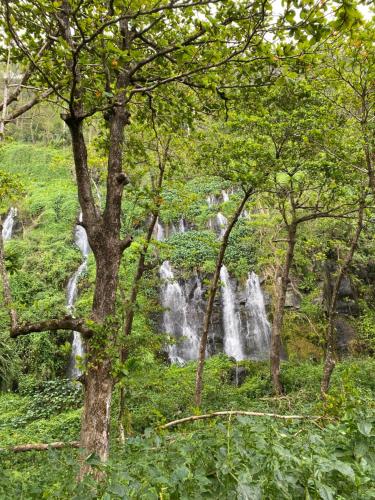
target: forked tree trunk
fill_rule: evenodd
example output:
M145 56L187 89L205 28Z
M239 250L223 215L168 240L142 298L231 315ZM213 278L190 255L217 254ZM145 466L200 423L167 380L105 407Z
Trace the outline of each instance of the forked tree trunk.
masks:
M213 309L214 302L220 277L220 271L223 264L225 254L231 232L238 220L249 198L253 192L253 187L245 191L245 192L241 202L226 229L221 242L219 253L216 262L214 274L211 280L208 295L208 299L205 312L203 330L199 345L198 360L196 374L195 394L194 401L196 407L200 407L202 398L203 380L203 374L206 352L209 331Z
M86 371L83 378L84 386L84 405L80 439L83 459L94 452L102 461L107 461L109 450L109 435L110 413L113 386L112 363L113 349L118 331L115 315L116 309L116 295L120 263L123 252L131 243L131 237L120 239L121 221L121 203L124 186L128 183L128 179L122 168L122 151L125 125L128 123L129 113L121 106L114 110L109 120L110 138L108 158L106 203L103 215L99 212L94 202L91 188L90 175L87 162L87 152L82 127L82 120L73 116L64 117L71 133L79 200L83 216L82 224L86 229L89 243L94 255L96 264L96 278L91 318L96 324L94 335L88 340L86 347ZM80 477L90 471L90 466L84 463L81 468Z
M294 256L294 251L296 240L297 223L292 223L288 228L288 248L284 264L279 275L276 279L276 296L273 319L271 334L270 365L274 393L280 395L283 391L283 387L281 382L280 373L281 341L281 336L283 324L287 287L289 279L289 275Z

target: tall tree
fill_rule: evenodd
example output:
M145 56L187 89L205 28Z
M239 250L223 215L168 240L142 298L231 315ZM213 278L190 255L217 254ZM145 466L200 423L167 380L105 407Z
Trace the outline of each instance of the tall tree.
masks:
M124 235L121 226L121 206L125 188L131 180L131 173L123 169L124 132L130 121L135 106L143 106L146 99L163 85L169 84L172 90L177 83L196 88L215 86L214 70L231 63L242 64L270 58L264 53L265 37L268 32L275 39L279 30L290 27L294 37L319 38L328 32L324 20L328 2L311 7L309 0L291 2L302 9L306 21L296 22L288 3L285 15L274 21L271 0L255 0L251 2L228 0L147 1L126 3L111 1L103 3L96 0L58 0L54 2L43 0L4 0L1 5L1 14L7 34L13 41L12 57L29 64L35 76L35 85L52 92L64 109L62 116L70 131L79 199L83 221L96 262L96 280L90 321L69 317L11 328L13 337L36 331L71 329L79 331L86 337L87 360L84 380L85 392L80 445L86 454L94 452L104 461L108 458L110 407L113 383L110 347L118 335L118 324L115 319L118 276L122 255L132 242L131 234ZM94 201L84 129L88 119L95 114L106 123L108 138L105 205L102 212ZM339 2L340 24L350 23L352 18L346 2ZM40 55L40 46L48 49Z
M271 210L276 206L281 218L284 235L277 239L286 246L282 264L278 266L275 278L275 295L274 300L270 355L271 373L275 393L280 394L283 390L280 374L281 342L286 296L290 273L292 267L297 239L298 229L301 224L321 218L348 216L357 209L356 185L353 181L352 171L336 159L332 160L325 155L322 143L326 130L331 128L331 111L313 89L305 78L294 73L287 73L287 79L279 85L263 92L263 99L258 100L258 117L252 115L250 120L255 128L259 127L273 150L274 164L273 174L270 179L269 191L270 195L269 204ZM346 187L352 182L352 191Z
M75 329L85 335L87 359L84 379L85 393L80 446L88 453L95 452L103 461L108 458L110 409L113 381L110 348L119 332L115 318L116 295L121 257L132 241L132 235L124 235L121 229L121 207L124 190L132 176L123 169L124 132L130 121L134 106L142 106L149 95L163 85L180 83L184 85L204 86L211 85L207 72L228 63L246 52L246 59L254 59L262 55L262 39L272 21L268 3L257 0L249 4L245 2L206 0L179 2L132 2L131 6L114 2L109 3L64 0L51 3L43 0L21 2L6 0L0 9L7 30L14 43L16 56L29 62L38 74L39 80L53 92L65 109L61 116L69 128L71 136L79 200L83 216L82 223L86 230L96 263L96 280L90 321L70 317L12 328L12 337L32 332L62 329ZM97 207L92 191L84 130L85 121L95 114L100 116L106 124L108 137L108 159L106 177L106 199L103 212ZM53 44L37 59L38 48L51 40Z

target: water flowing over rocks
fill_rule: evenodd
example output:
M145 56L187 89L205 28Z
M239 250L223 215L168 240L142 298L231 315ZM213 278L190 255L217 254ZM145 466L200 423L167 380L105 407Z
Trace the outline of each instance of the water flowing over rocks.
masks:
M69 313L73 315L75 302L77 297L78 286L78 282L83 273L87 271L87 263L90 250L86 231L81 224L77 224L75 227L74 242L81 252L82 258L82 262L78 268L68 281L67 290L67 301L66 306ZM79 332L74 331L73 336L72 347L69 366L68 370L70 378L75 379L79 377L81 373L77 365L77 357L82 357L84 354L84 350L82 338ZM82 216L80 213L79 221L82 222Z
M215 299L207 350L207 356L223 352L237 360L250 359L267 359L269 355L270 325L267 318L265 302L259 279L254 272L249 273L246 283L240 283L229 274L227 267L223 265L220 273L221 285L221 292ZM203 325L207 288L203 280L208 276L201 276L194 270L189 278L181 276L177 269L173 269L169 261L164 261L161 266L159 272L162 282L160 289L160 302L164 310L161 322L161 329L176 341L168 349L169 358L172 363L181 363L197 358L199 341ZM156 240L163 241L176 232L185 232L190 229L182 218L178 224L162 225L159 220L154 233ZM228 221L229 220L218 210L209 220L208 227L214 231L219 239L223 237ZM210 209L221 203L229 200L229 192L223 191L220 197L208 196L206 201Z
M17 209L12 207L9 211L4 221L2 231L2 237L4 241L10 240L12 237L15 219L17 215Z

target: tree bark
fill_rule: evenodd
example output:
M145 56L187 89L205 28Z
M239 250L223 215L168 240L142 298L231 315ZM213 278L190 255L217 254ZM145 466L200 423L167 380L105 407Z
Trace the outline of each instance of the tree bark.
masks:
M81 446L86 456L94 453L103 461L108 460L109 450L110 411L113 386L111 346L113 348L117 327L114 317L117 285L121 254L119 243L111 245L104 235L101 244L96 244L95 250L96 264L96 275L92 314L92 319L100 326L86 345L86 371L83 378L84 382L84 408L82 417L81 438ZM83 466L81 474L86 473L90 468Z
M201 403L203 384L203 374L205 359L208 337L214 302L218 286L220 275L220 271L223 263L226 250L231 232L238 220L249 198L253 192L253 188L252 187L245 191L245 192L241 202L229 223L226 229L222 239L218 256L216 262L214 274L211 280L208 295L208 299L205 312L203 332L200 340L196 373L195 394L194 399L196 407L200 407Z
M279 395L283 393L283 388L280 377L281 336L283 324L287 287L289 279L289 275L294 256L294 251L296 240L296 236L297 226L296 222L292 222L288 227L288 247L285 261L280 274L276 279L276 296L273 319L271 335L270 364L273 387L275 394Z

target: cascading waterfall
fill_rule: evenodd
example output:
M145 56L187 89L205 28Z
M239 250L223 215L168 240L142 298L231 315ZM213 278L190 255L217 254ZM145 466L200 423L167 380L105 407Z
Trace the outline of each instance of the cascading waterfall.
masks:
M15 218L17 214L17 209L12 207L9 211L7 216L4 221L2 231L2 235L3 241L6 241L11 239L12 238L14 222Z
M210 352L216 352L221 350L238 361L245 359L265 359L269 356L270 333L270 326L267 318L264 299L258 276L254 273L249 273L245 286L239 284L235 279L230 277L227 267L223 265L220 272L221 286L221 308L216 305L215 331L210 332L211 345ZM200 276L195 272L194 276L186 280L178 279L169 261L163 261L159 272L162 282L160 290L161 305L163 306L163 330L175 339L177 343L169 347L169 357L172 363L180 363L197 358L201 331L203 324L205 307L204 290ZM184 233L190 230L184 219L180 219L178 223L171 223L163 226L158 220L154 233L156 240L163 241L175 233ZM216 233L218 238L223 238L229 220L218 210L209 220L208 227ZM208 208L213 208L223 202L227 202L231 193L222 190L221 197L212 195L207 197ZM248 213L244 211L241 216L247 217Z
M223 319L225 337L224 335L224 352L238 361L244 359L244 354L241 339L241 320L239 311L236 308L236 295L232 285L228 271L225 265L223 265L220 272L220 278L222 283L221 287L222 295Z
M261 290L258 276L254 272L250 273L246 283L245 294L246 298L244 320L245 321L241 321L241 313L238 306L238 295L229 275L228 269L223 265L220 272L222 299L222 307L224 334L224 352L238 361L248 357L255 359L262 359L268 356L269 349L270 327L267 319L263 295ZM225 232L227 225L227 220L219 211L216 217L221 229L218 237L222 238ZM229 201L229 195L227 191L222 191L222 198L224 202Z
M252 359L266 359L269 355L271 328L270 324L267 318L265 303L263 294L261 289L259 277L253 272L251 272L246 283L246 307L245 311L246 317L246 342Z
M169 347L169 357L172 363L179 363L196 358L199 342L198 330L199 326L194 319L192 308L187 296L185 287L181 286L175 277L169 261L164 261L160 268L160 276L163 282L161 293L161 301L164 309L163 318L163 324L165 332L173 336L177 341L177 343ZM193 293L193 300L199 300L198 297L194 297L199 291L197 287Z
M159 272L162 281L161 292L161 304L164 308L163 317L163 327L164 331L176 339L177 343L169 347L169 357L172 363L183 363L188 360L196 359L198 350L199 340L199 330L201 326L200 307L202 302L203 290L198 276L195 276L193 280L188 281L182 286L176 278L169 261L164 261L161 266ZM162 226L158 220L156 227L156 237L159 241L163 241L165 237L165 232ZM177 232L184 233L186 229L185 221L181 218L177 227L173 225L173 230Z
M76 225L74 240L82 255L82 262L75 273L70 277L67 287L67 304L66 306L69 313L73 315L74 311L74 306L77 296L77 288L79 279L83 273L87 270L87 263L90 250L86 231L82 225ZM73 338L69 372L70 377L74 379L78 378L81 373L77 365L77 357L83 357L84 353L82 338L79 332L73 331ZM80 214L79 221L82 222L82 214Z
M224 332L224 352L237 360L242 360L244 356L241 339L241 321L240 314L236 307L236 295L232 285L227 267L223 264L220 271L221 286L222 308ZM218 212L216 217L219 224L220 231L219 236L222 240L226 230L228 221L224 215ZM224 202L229 201L229 195L226 191L222 191L222 197Z
M165 237L163 226L160 224L159 219L156 224L155 231L155 236L157 241L164 241Z

